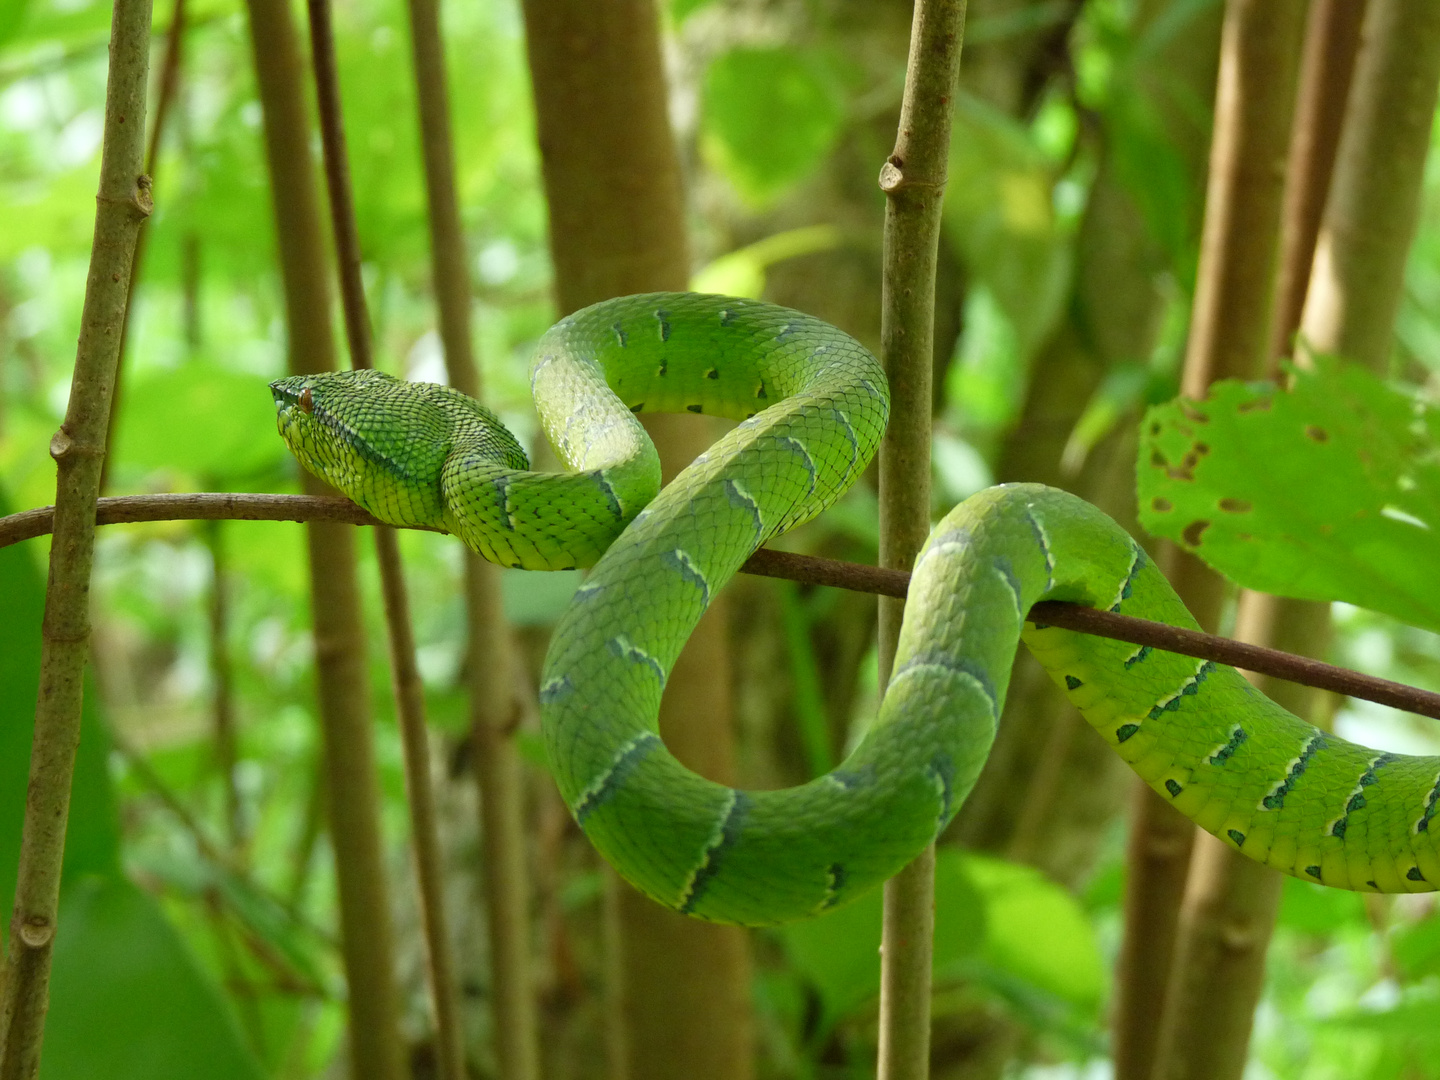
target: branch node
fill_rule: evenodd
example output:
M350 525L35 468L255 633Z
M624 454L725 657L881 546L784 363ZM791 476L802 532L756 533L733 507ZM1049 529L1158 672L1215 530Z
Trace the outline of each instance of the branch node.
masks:
M129 210L133 219L138 221L146 219L152 214L154 207L152 195L153 180L149 175L142 173L137 175L133 188L123 196L118 197L101 192L96 195L96 203L122 206Z
M50 456L58 463L62 463L69 459L80 457L103 457L103 449L91 446L86 446L72 438L63 425L50 440L49 449Z
M31 948L42 948L49 944L54 935L56 923L42 915L33 915L21 922L19 929L19 936L25 945Z

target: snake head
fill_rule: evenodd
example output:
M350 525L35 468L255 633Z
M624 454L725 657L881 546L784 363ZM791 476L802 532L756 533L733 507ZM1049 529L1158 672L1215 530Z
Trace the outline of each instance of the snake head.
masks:
M290 377L272 382L270 387L277 409L277 425L280 435L305 469L348 494L358 463L353 461L356 440L352 425L346 422L347 404L362 387L341 384L333 373ZM366 375L380 375L374 371Z
M449 444L428 391L446 389L408 383L373 369L292 376L269 384L277 409L278 432L304 468L344 493L380 519L395 525L435 525L439 519L439 470Z

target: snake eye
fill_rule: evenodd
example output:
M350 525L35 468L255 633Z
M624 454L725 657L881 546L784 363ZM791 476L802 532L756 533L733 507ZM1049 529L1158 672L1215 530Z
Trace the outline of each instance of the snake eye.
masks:
M298 396L298 404L301 410L307 414L312 414L314 405L313 400L313 396L311 388L305 387Z

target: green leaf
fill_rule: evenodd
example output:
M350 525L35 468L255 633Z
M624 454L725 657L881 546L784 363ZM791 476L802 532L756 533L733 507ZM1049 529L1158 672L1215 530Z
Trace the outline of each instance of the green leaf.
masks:
M816 54L789 47L760 48L742 47L723 53L712 62L705 75L703 98L703 126L706 150L743 195L756 202L766 202L814 170L834 145L844 119L844 103L839 86L826 65Z
M967 870L971 881L985 901L987 931L980 959L989 965L1068 1003L1086 1009L1097 1009L1105 988L1105 968L1092 924L1074 897L1034 868L974 853L967 857Z
M817 989L822 1005L821 1032L879 995L880 983L880 961L882 893L877 887L854 902L812 920L786 925L780 932L795 968ZM933 966L938 975L952 973L977 954L985 934L987 910L986 900L972 883L967 872L971 856L951 849L937 853L935 880L935 927Z
M161 914L155 902L121 877L89 877L70 886L63 897L53 963L51 994L40 1080L187 1080L203 1074L208 1080L260 1080L261 1068L246 1048L223 1000Z
M1433 914L1398 931L1391 940L1391 953L1398 968L1409 978L1416 979L1440 973L1440 918Z
M671 0L670 9L672 19L677 25L681 23L697 11L713 2L713 0Z
M1434 539L1440 524L1440 416L1357 366L1321 359L1318 372L1294 372L1294 389L1282 392L1271 384L1217 383L1204 402L1176 401L1150 409L1144 421L1138 468L1140 523L1151 533L1175 541L1242 586L1293 598L1346 602L1380 611L1421 627L1440 631L1440 547Z
M933 967L936 984L970 981L984 984L1012 1002L1018 1011L1040 1022L1057 1015L1054 1001L1092 1013L1097 1009L1104 991L1104 968L1093 926L1073 896L1034 869L981 855L951 849L937 852L935 887L936 898ZM849 905L815 919L786 926L779 932L796 969L815 989L821 1001L820 1037L839 1019L855 1012L879 995L882 891L876 889Z

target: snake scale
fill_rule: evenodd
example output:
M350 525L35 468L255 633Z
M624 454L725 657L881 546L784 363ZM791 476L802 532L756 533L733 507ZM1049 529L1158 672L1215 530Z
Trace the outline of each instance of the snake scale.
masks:
M1194 628L1196 624L1140 545L1099 510L1062 491L1025 483L990 488L961 503L939 523L916 561L894 670L877 716L849 757L830 773L790 790L742 791L697 777L668 754L656 731L661 694L675 659L712 598L758 546L822 511L862 475L888 421L888 387L879 362L856 341L818 319L760 302L671 292L608 300L559 321L540 341L530 378L541 421L568 473L533 473L518 442L480 404L444 386L402 382L372 370L294 377L273 383L281 433L301 462L385 522L450 530L487 558L506 566L545 569L594 566L555 628L538 692L551 771L569 808L594 845L633 884L664 905L704 919L760 926L816 914L854 897L899 870L942 831L972 787L993 740L1018 642L1022 639L1104 739L1158 792L1194 821L1249 857L1305 879L1360 891L1430 891L1440 882L1440 855L1431 826L1440 796L1440 759L1375 752L1318 730L1273 704L1231 667L1026 622L1031 604L1052 598ZM731 417L738 425L661 491L657 454L634 414L644 411L685 411Z

